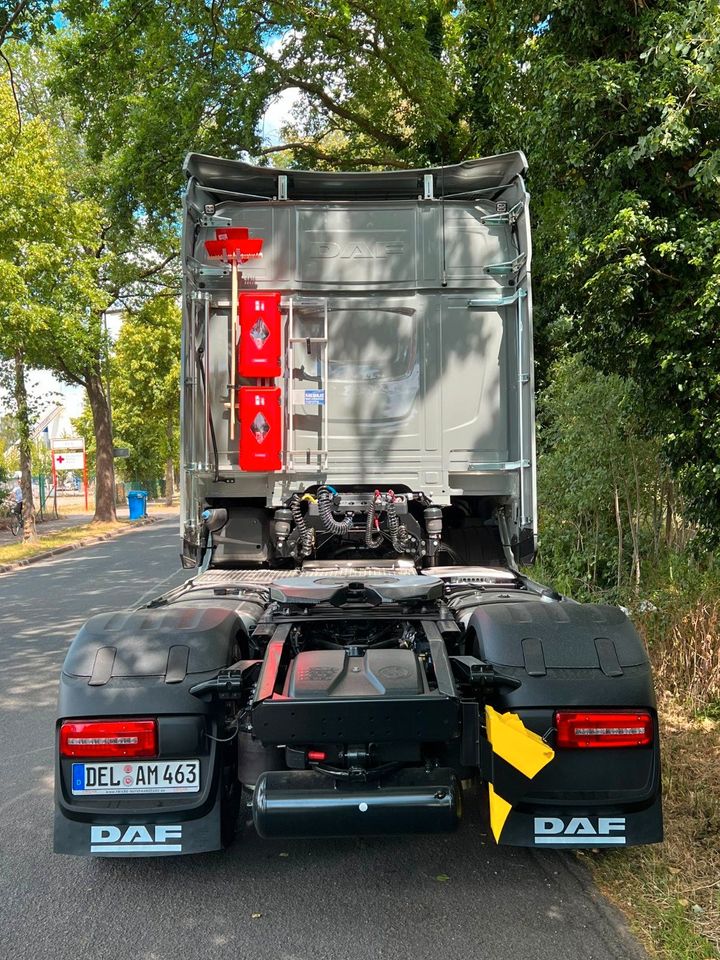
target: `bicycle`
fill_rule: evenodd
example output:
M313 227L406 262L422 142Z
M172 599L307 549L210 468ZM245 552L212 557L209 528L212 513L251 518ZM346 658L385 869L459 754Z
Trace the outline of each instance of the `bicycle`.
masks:
M7 505L8 511L8 525L11 535L15 537L24 529L24 519L21 504L19 511L17 501L9 501Z

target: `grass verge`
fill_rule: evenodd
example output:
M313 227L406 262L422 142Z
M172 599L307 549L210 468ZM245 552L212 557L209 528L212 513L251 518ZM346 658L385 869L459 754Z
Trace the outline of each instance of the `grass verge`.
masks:
M0 564L12 563L31 558L47 551L77 544L84 540L123 529L130 529L129 521L118 521L107 523L89 523L69 528L59 530L44 535L40 535L36 541L27 544L20 542L11 543L0 547Z
M663 844L612 853L584 854L602 891L626 913L635 931L652 956L665 960L720 960L720 720L695 715L677 699L667 694L662 697L660 706L663 759L665 836Z

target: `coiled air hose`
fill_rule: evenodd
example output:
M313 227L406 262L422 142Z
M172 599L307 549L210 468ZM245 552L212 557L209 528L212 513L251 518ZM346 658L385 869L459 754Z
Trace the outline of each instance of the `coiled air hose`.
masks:
M398 553L405 553L410 552L406 544L407 532L407 528L399 523L395 503L395 496L392 490L388 490L386 509L388 520L388 529L394 550Z
M345 517L342 521L335 520L332 510L333 496L330 490L325 485L318 488L317 494L318 510L323 527L326 531L336 535L345 535L353 526L354 518L352 513L347 513Z
M379 495L377 491L375 495L372 499L368 508L366 516L365 544L368 548L377 549L383 542L384 538L382 532L374 532L375 510L375 498Z
M298 544L300 556L305 557L311 556L314 548L314 530L307 526L301 507L302 498L298 493L294 493L290 501L290 509L293 520L300 533Z

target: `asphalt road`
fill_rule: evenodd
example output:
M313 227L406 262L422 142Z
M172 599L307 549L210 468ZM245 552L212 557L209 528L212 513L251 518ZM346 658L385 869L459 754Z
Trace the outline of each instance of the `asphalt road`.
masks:
M496 848L490 840L477 804L470 796L461 830L453 836L323 841L262 841L250 831L224 853L168 859L128 861L62 857L52 854L52 740L57 678L68 642L87 615L136 604L183 580L188 574L178 568L177 524L167 520L120 538L0 577L0 956L22 960L193 960L212 957L270 960L435 960L449 956L485 960L640 960L646 956L629 934L618 914L597 892L572 854Z

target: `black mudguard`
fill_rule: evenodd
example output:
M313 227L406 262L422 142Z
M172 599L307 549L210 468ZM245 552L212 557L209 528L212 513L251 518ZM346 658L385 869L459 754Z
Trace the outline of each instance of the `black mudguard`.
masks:
M55 817L54 848L59 853L80 855L135 856L184 854L220 849L229 833L237 806L236 751L217 742L222 721L216 707L190 694L189 689L237 660L247 634L261 608L253 604L237 605L236 601L227 606L177 605L163 609L105 614L93 618L84 625L70 646L61 675L57 730L65 719L131 717L157 717L159 752L158 759L200 759L200 791L196 794L72 796L72 760L56 755Z
M660 758L656 704L647 652L631 622L619 608L538 598L525 601L485 603L474 610L467 623L473 651L509 681L490 698L489 709L502 716L514 716L527 734L527 750L520 744L519 754L536 753L535 767L494 750L491 736L482 743L480 765L489 786L490 819L496 839L501 844L566 848L633 845L657 842L663 839ZM648 710L653 718L654 741L644 748L560 749L554 742L554 711L568 708L595 709L626 708Z

